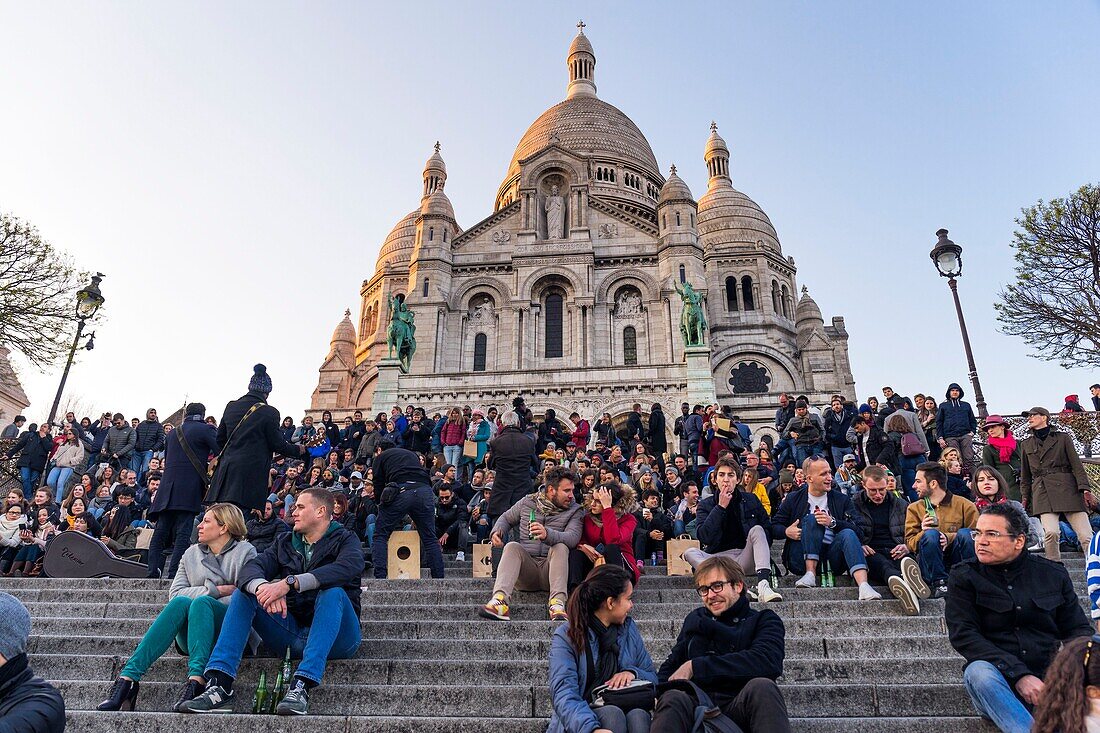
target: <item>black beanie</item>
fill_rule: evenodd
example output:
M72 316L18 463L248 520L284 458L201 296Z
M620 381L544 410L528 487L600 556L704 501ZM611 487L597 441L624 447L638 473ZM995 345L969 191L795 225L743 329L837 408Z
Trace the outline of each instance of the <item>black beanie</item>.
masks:
M189 417L197 415L201 417L205 416L206 410L205 405L197 402L187 404L185 412L185 416Z

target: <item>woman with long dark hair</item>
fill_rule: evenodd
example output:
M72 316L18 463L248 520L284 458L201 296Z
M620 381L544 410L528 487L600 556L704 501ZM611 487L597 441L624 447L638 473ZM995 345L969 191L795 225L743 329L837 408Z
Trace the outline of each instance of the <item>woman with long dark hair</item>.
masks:
M657 683L656 671L637 626L629 616L634 588L632 577L624 568L613 565L602 565L593 570L570 595L567 608L569 621L558 627L552 638L549 659L549 681L552 698L552 713L547 733L645 733L649 730L650 714L641 708L625 712L619 707L607 705L595 708L591 706L593 689L604 684L618 690L637 679Z
M1043 694L1034 711L1033 733L1100 733L1100 634L1090 637L1080 637L1067 641L1048 667L1044 680Z
M584 497L584 505L587 510L583 521L581 541L569 554L569 577L570 587L576 586L584 579L591 569L605 563L625 568L630 572L633 582L637 582L640 574L633 548L633 536L638 524L634 512L639 510L633 489L613 481L604 483Z

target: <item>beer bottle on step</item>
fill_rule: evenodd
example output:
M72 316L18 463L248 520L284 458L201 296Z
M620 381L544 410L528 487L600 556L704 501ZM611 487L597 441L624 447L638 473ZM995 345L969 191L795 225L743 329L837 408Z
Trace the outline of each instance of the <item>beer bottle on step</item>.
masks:
M252 714L265 714L267 711L267 704L268 692L267 687L266 672L261 670L254 697L252 709Z
M277 683L276 687L277 693L277 700L281 701L286 695L289 690L290 685L292 681L292 668L290 652L290 648L288 647L285 654L279 676L281 680L281 684Z

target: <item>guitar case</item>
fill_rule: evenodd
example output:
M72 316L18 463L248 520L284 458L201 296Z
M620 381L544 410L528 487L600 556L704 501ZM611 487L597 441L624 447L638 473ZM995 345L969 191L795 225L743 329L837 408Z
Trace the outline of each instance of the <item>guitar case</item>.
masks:
M43 575L56 578L147 578L148 570L146 565L136 562L119 559L100 541L84 533L75 531L64 531L55 536L48 544L43 560Z

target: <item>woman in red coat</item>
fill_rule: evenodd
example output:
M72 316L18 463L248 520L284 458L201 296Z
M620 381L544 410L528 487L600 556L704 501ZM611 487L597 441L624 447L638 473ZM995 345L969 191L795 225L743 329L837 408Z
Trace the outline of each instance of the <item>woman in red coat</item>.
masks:
M570 590L581 582L595 566L605 563L625 567L637 583L641 572L634 556L633 537L638 522L634 514L638 509L633 488L614 482L601 485L585 496L584 506L588 510L584 518L581 541L577 548L570 551L570 569L569 584Z

